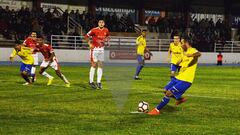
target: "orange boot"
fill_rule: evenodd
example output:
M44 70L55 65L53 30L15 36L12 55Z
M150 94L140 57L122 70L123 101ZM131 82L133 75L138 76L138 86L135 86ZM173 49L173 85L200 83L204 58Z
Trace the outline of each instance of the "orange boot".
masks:
M148 115L160 115L160 111L156 108L155 108L149 112Z

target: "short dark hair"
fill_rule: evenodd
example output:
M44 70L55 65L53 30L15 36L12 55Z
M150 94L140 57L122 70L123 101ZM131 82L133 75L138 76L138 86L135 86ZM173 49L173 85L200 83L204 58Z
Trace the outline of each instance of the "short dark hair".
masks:
M172 36L176 36L180 37L181 36L177 33L176 33Z
M99 19L98 22L101 21L105 22L105 20L103 19Z
M142 29L141 32L147 32L147 30L146 29Z

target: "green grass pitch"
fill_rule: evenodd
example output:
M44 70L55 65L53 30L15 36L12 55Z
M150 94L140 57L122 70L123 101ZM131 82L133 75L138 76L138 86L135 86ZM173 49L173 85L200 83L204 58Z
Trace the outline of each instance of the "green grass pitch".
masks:
M72 84L72 88L65 88L63 83L54 73L50 68L48 72L56 77L52 86L46 86L47 80L43 77L38 75L36 84L29 86L22 86L23 81L19 75L19 68L16 66L0 66L0 135L18 134L25 135L75 135L94 134L98 135L102 134L123 135L146 135L155 134L159 135L172 134L187 135L194 134L212 134L217 135L222 134L235 135L240 134L240 67L198 67L195 80L192 86L184 95L189 99L186 103L176 107L173 98L170 102L162 111L161 116L150 116L142 114L131 114L132 111L136 111L137 107L139 101L143 100L149 103L151 109L156 106L163 96L161 92L162 88L166 85L169 80L169 67L145 67L140 76L144 79L140 81L133 81L132 78L136 67L105 67L104 72L103 91L94 91L88 88L88 76L89 68L86 66L63 66L62 71Z

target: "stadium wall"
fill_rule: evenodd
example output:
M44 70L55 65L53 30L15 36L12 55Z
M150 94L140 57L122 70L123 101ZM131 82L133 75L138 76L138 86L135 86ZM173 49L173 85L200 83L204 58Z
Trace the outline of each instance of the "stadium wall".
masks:
M59 61L59 62L63 62L82 63L89 62L89 51L87 50L63 50L65 49L60 50L56 49L55 52ZM240 63L240 58L239 60L240 54L240 53L223 53L223 63L230 64L236 64ZM202 53L202 55L199 60L199 63L208 64L215 64L217 60L217 54L219 53ZM150 61L146 61L146 63L167 63L167 52L153 52L153 56ZM12 48L0 48L0 61L9 61L9 57L12 51ZM105 54L105 62L110 63L136 63L136 61L134 60L110 60L109 57L109 51L106 51ZM43 57L39 54L39 61L42 61ZM16 61L19 61L20 59L21 58L16 58Z

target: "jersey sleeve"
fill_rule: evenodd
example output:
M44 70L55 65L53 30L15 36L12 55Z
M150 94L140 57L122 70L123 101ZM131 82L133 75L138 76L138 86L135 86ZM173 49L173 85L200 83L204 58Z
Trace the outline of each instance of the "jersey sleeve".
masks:
M51 45L49 45L48 48L50 53L53 53L54 51Z
M192 48L191 53L192 54L197 53L199 51L195 48Z
M30 45L29 44L29 42L28 38L24 40L23 44L26 46Z
M14 58L17 54L16 50L14 49L11 54L11 55L9 56Z
M136 40L136 44L139 45L141 42L141 38L139 36Z
M94 29L92 29L84 36L85 38L86 39L87 39L92 36L94 35Z
M108 29L106 29L106 37L109 37L110 35L110 33Z
M51 45L47 44L46 43L47 47L47 50L51 53L55 52L54 51L54 50Z
M174 44L170 43L169 50L171 53L173 50L173 45Z

